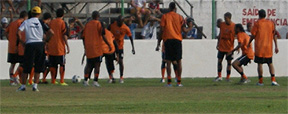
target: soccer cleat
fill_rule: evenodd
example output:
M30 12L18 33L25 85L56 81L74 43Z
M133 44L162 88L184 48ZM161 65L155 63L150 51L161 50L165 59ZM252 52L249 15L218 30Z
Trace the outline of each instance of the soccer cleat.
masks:
M89 85L88 81L83 81L83 85L85 86L89 86Z
M62 86L68 86L68 84L64 82L59 84Z
M124 79L120 79L119 82L119 83L123 84L124 83Z
M175 85L178 87L183 87L185 85L179 84Z
M14 82L10 83L10 86L17 86L18 84Z
M214 80L214 82L222 81L222 77L216 77Z
M160 81L161 83L165 83L165 79L161 79Z
M48 82L46 81L40 81L39 84L48 84Z
M226 79L226 82L232 82L232 80L228 79Z
M271 85L274 86L281 86L275 81L273 81Z
M17 92L21 91L25 91L26 89L27 88L20 86L22 87L20 87L15 91Z
M168 84L166 85L164 86L166 87L172 87L172 84Z
M100 87L100 84L96 81L94 81L93 84L95 87Z
M259 82L255 85L260 86L264 86L264 84L263 83L259 83Z
M116 83L115 79L113 78L114 79L110 79L109 78L108 83Z
M32 91L37 92L39 92L38 88L33 87L32 90Z
M242 79L238 82L243 84L251 82L251 80L247 79Z

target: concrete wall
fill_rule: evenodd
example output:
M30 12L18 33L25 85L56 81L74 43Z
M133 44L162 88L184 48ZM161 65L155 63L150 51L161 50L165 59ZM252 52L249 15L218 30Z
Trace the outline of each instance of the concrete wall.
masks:
M217 74L217 52L215 48L216 44L216 40L183 40L183 77L188 77L192 78L197 77L215 77ZM155 51L156 44L156 40L135 40L136 55L132 55L131 50L131 46L129 41L125 41L125 52L124 59L125 69L124 76L134 78L134 77L141 78L161 78L161 72L160 68L161 64L161 53ZM83 76L83 72L84 66L81 65L81 59L84 51L83 49L82 42L79 40L71 41L73 40L69 41L71 49L71 53L66 56L67 61L65 78L71 79L73 75ZM276 76L288 76L288 40L278 40L279 47L280 51L278 55L274 55L273 60L276 72ZM0 74L0 79L8 79L9 77L8 68L9 70L9 64L5 61L7 61L7 41L0 41ZM248 76L257 76L256 68L256 64L253 62L244 68L245 72ZM104 62L102 62L100 78L108 78ZM269 76L268 67L264 64L264 76ZM119 65L116 65L115 77L119 78ZM223 75L226 76L225 70L226 66L226 62L224 60L223 65ZM233 68L232 73L232 77L239 76ZM234 57L236 58L240 56L236 54ZM50 73L48 77L50 78Z

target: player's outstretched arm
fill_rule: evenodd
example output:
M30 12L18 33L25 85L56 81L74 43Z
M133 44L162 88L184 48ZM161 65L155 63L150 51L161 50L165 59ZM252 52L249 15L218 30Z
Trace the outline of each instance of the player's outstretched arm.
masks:
M134 42L132 36L129 37L132 47L132 54L134 54L135 56L136 51L135 53Z

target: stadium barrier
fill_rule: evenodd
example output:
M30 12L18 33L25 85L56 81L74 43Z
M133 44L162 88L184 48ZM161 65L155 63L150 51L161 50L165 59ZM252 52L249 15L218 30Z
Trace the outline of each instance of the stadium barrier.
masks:
M189 78L204 77L216 77L217 73L217 59L216 40L183 40L183 72L181 76ZM161 52L155 52L156 40L136 40L135 43L136 55L132 55L131 50L131 46L130 41L126 40L124 48L124 63L125 67L124 72L124 78L161 78L161 72L160 68L161 64ZM84 51L82 41L80 40L70 40L69 43L71 50L70 54L66 55L66 68L65 79L71 79L73 75L78 75L83 77L84 65L81 65L81 62ZM276 76L288 76L288 40L278 40L279 50L281 51L277 54L274 54L273 59L274 64L276 73ZM7 62L8 41L0 41L1 58L0 63L1 68L0 69L1 74L0 79L8 79L9 75L8 71L10 66ZM257 65L253 62L246 67L243 68L247 76L257 76ZM101 63L100 78L108 78L108 74L105 65L105 61ZM264 71L264 76L266 77L270 76L268 66L264 65L263 67ZM223 61L223 66L222 75L226 77L226 61ZM114 77L119 78L119 65L116 66ZM233 68L231 77L239 77L239 75ZM234 60L239 57L241 53L237 55L237 51L234 54ZM235 40L235 47L237 44L237 40ZM48 74L48 78L50 79L50 74ZM174 74L172 71L172 75L174 78Z

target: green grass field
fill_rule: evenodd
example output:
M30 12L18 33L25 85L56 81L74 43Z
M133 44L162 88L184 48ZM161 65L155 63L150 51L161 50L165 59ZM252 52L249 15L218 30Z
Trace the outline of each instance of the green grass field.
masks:
M98 88L91 86L87 87L83 87L82 83L71 83L71 80L66 80L66 82L70 82L69 86L65 87L58 85L39 85L40 92L32 92L32 86L27 86L25 92L16 92L17 87L9 86L8 80L1 80L1 114L12 113L27 113L31 114L48 113L77 113L81 114L86 113L262 113L288 113L288 98L287 77L276 78L278 82L281 86L271 86L270 78L264 78L264 82L265 86L256 86L257 78L252 78L250 83L242 85L237 84L240 78L232 78L233 82L213 82L211 78L194 78L196 79L186 78L182 80L184 87L175 87L175 83L173 81L173 87L164 87L165 84L159 82L159 79L126 79L124 84L108 84L106 80L99 80L102 87Z

